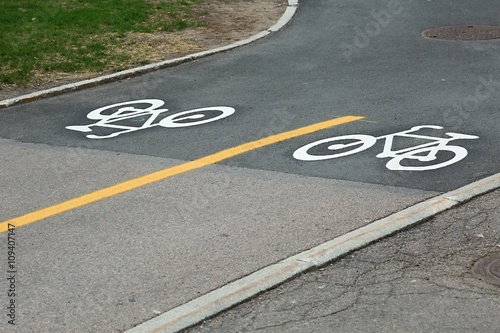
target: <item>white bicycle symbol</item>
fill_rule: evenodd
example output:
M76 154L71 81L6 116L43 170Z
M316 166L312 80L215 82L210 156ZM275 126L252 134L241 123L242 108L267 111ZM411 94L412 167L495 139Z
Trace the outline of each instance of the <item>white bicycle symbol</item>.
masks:
M299 160L306 161L314 161L331 159L354 154L366 150L375 144L378 139L385 139L384 150L375 157L380 158L393 158L387 162L386 167L390 170L400 170L421 171L441 168L450 165L459 161L466 157L469 152L464 148L459 146L447 145L450 141L461 139L478 139L478 136L447 132L448 138L435 137L423 135L409 134L425 128L432 129L444 129L440 126L430 125L414 126L409 130L395 133L378 137L360 134L333 137L316 141L306 145L298 149L294 152L293 157ZM399 150L392 150L393 141L395 137L401 137L430 140L431 142ZM441 151L448 151L454 154L450 159L434 164L419 166L406 166L400 164L404 160L416 160L420 162L428 162L437 160L436 154ZM327 149L336 153L324 155L316 155L310 151L314 148L325 143L334 143L327 147ZM335 143L333 142L354 141L347 143ZM344 150L353 147L351 150Z
M189 110L173 114L155 122L161 113L168 112L168 109L159 109L164 105L164 101L157 99L145 99L119 103L107 106L92 111L87 115L87 119L98 120L95 124L85 125L66 126L66 129L82 132L92 132L92 127L118 130L110 134L102 135L89 134L85 137L92 139L103 139L115 137L119 135L158 126L169 128L174 128L194 126L212 122L229 116L236 112L234 108L222 106L209 107ZM134 121L143 123L141 126L134 124Z

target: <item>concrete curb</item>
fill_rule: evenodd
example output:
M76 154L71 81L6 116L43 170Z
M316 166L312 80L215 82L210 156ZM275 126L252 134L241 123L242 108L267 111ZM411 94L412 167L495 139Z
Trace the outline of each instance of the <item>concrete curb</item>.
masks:
M247 300L288 280L310 269L322 266L388 236L422 222L444 211L461 204L477 196L491 191L500 187L500 172L494 175L425 201L381 219L313 248L269 266L173 309L131 329L125 333L150 333L154 332L173 333L189 327Z
M284 13L277 23L268 29L246 39L224 46L205 51L187 55L182 57L151 64L130 69L107 75L102 76L65 85L20 96L13 98L0 101L0 109L8 107L15 104L27 102L68 92L78 90L124 79L165 68L175 66L187 62L202 58L218 53L226 51L249 44L283 28L291 19L295 14L298 4L298 0L288 0L288 6Z

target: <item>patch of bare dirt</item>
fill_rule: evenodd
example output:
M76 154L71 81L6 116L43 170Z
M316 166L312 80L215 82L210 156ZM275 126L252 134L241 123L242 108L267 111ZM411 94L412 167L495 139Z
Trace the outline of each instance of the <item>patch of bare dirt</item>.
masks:
M127 37L126 47L119 51L132 56L135 66L147 63L151 63L174 58L196 52L202 51L221 46L249 37L272 26L283 14L287 5L287 0L211 0L204 4L198 5L193 8L198 20L204 22L204 28L190 28L179 32L169 33L158 32L149 34L145 33L130 33ZM26 94L107 74L112 72L56 73L36 72L35 77L35 83L27 87L5 86L0 89L0 100L12 98Z

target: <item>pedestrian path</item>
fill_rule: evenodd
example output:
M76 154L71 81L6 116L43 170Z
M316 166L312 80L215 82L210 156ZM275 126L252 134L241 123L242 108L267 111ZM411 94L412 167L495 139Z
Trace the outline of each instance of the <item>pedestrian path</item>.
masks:
M500 306L500 196L500 190L496 190L434 217L423 224L385 239L326 266L303 275L184 332L187 333L216 333L251 332L267 333L382 332L461 332L465 333L482 332L498 332L500 325L498 310ZM488 283L482 275L474 275L473 266L483 258L493 258L496 267L489 266L497 284Z
M207 310L202 306L183 310L200 301L218 303L211 293L239 286L237 281L263 275L267 282L295 276L408 227L497 186L500 161L498 124L500 96L499 42L494 40L475 42L432 40L421 35L429 27L452 25L458 22L496 22L500 4L497 0L483 0L480 6L467 0L423 1L368 1L304 0L287 26L247 46L201 58L127 79L6 107L0 111L0 213L4 235L10 233L10 224L20 224L16 231L18 274L23 287L18 299L19 330L27 332L101 332L126 331L176 312L176 321ZM345 118L353 120L330 126L318 126ZM0 237L0 248L7 248L8 238ZM283 274L268 274L277 264ZM381 13L390 13L390 20L379 21ZM261 278L253 290L259 292ZM4 292L0 300L9 303Z

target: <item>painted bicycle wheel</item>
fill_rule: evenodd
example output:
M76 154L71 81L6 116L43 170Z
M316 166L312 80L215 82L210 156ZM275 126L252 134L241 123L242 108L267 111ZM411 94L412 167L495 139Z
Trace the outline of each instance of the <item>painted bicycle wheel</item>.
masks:
M163 127L172 128L186 127L199 125L215 121L222 119L231 115L235 112L235 109L231 107L219 106L214 107L209 107L190 110L177 113L169 116L165 118L160 121L159 125Z
M424 163L422 156L425 156L425 153L430 152L437 147L428 147L411 151L397 156L392 158L386 165L389 170L410 171L421 171L432 170L448 166L457 162L461 160L467 156L468 152L465 148L457 146L444 146L439 148L439 151L447 151L453 153L453 157L447 159L442 162L437 163L418 166L414 166L402 165L401 162L406 159L407 160L417 160ZM437 158L433 161L437 161L440 159Z
M359 134L350 135L333 137L316 141L306 145L298 149L293 153L293 158L304 161L315 161L331 159L354 154L367 149L374 145L376 142L376 138L372 136ZM325 149L321 149L321 151L315 152L316 148L328 143L334 143L326 146L326 154L324 154ZM335 153L328 153L333 152Z

